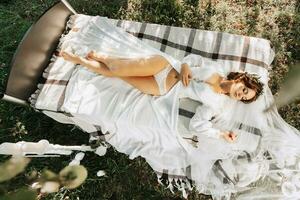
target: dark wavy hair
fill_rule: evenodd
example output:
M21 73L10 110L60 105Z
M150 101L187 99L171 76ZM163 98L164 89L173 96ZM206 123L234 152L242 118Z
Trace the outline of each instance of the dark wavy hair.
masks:
M259 79L260 77L255 74L250 74L246 72L230 72L227 76L227 80L238 80L244 83L245 86L249 88L254 90L256 93L254 97L250 99L246 100L240 100L244 103L250 103L256 100L263 92L263 83L259 81Z

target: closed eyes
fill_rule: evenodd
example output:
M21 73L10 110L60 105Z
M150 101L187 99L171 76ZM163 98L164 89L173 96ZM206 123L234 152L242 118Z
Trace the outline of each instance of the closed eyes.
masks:
M244 95L248 94L248 90L245 86L243 90ZM245 96L241 98L243 99L241 100L247 100Z

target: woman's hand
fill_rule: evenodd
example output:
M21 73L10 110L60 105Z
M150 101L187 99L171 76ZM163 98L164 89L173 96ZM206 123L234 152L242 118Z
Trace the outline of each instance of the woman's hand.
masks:
M226 141L231 143L234 142L235 142L237 135L231 131L225 131L221 133L221 135Z
M190 81L192 78L192 73L189 66L187 65L189 64L183 63L181 66L180 78L184 86L187 87L189 85Z

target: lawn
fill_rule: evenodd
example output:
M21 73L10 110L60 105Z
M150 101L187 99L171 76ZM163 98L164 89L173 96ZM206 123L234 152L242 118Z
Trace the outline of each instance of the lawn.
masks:
M270 40L276 53L271 72L269 85L274 95L277 92L285 74L289 71L289 66L297 60L300 60L300 5L298 0L242 0L200 0L119 0L69 0L70 4L74 7L77 12L90 15L99 15L117 19L122 19L163 24L168 25L226 32L264 38ZM180 193L173 194L158 184L154 173L142 157L131 161L126 155L119 153L111 147L105 157L99 157L94 154L87 154L82 163L89 171L88 179L82 186L74 190L62 190L56 194L45 196L41 199L71 199L94 200L115 199L119 200L128 199L156 199L169 200L182 199ZM88 144L88 135L71 125L61 124L42 114L28 107L24 107L1 101L0 106L0 142L35 141L46 139L53 143L65 145L73 145ZM51 0L0 0L0 89L4 91L4 85L9 69L10 62L18 44L29 27L48 8L57 1ZM37 158L32 160L26 172L9 181L0 185L0 194L5 193L30 184L33 177L43 169L47 168L57 172L65 166L72 160L73 156L68 157L50 158ZM280 113L286 121L300 130L300 104L294 103L280 109ZM210 199L203 195L197 195L194 191L188 199ZM98 178L95 174L99 169L106 170L107 176ZM1 156L0 161L6 160L7 156Z

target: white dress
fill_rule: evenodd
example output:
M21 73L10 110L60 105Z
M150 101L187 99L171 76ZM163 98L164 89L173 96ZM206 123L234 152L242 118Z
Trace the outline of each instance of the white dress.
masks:
M191 68L194 80L191 81L188 87L183 86L182 82L178 82L167 94L157 97L143 94L138 90L120 79L101 76L95 74L79 66L72 76L67 87L63 109L76 117L89 123L101 126L103 134L107 131L114 135L107 140L117 151L128 154L130 159L140 156L144 157L151 167L156 171L168 170L171 175L173 169L175 174L179 174L178 170L184 169L188 166L192 166L191 177L192 180L199 180L199 183L207 177L215 160L222 157L226 151L221 149L217 150L213 153L209 152L209 144L225 143L224 139L218 138L219 130L213 127L213 124L209 121L211 117L221 111L224 100L229 97L215 93L208 84L199 80L205 80L214 73L224 74L218 67L215 62L204 62L200 56L189 56L182 61L188 62ZM197 108L195 116L191 119L190 128L193 134L198 136L200 147L196 148L184 139L178 131L177 127L179 112L179 98L187 97L201 102L205 105ZM190 62L194 60L195 64Z
M203 134L209 137L220 139L221 130L214 128L211 119L220 113L221 113L224 105L224 101L229 98L222 94L218 94L212 90L211 86L203 82L209 78L212 74L217 73L225 78L227 74L223 71L221 66L216 62L210 61L205 59L200 56L194 55L189 55L183 59L182 63L187 63L191 68L193 79L190 83L190 85L186 88L182 85L179 98L187 97L192 99L203 103L203 105L197 107L195 114L190 121L189 127L189 131L194 134Z
M181 63L185 62L190 65L194 79L187 88L179 81L169 92L162 96L157 97L144 94L129 84L117 78L100 76L80 66L75 69L66 89L65 98L62 109L81 120L101 127L103 133L108 132L113 133L112 137L108 139L109 143L120 152L126 153L132 159L138 156L143 156L155 171L162 171L168 169L170 173L173 170L177 170L175 174L180 173L177 171L188 166L193 162L192 156L195 149L193 146L183 139L177 129L179 109L179 98L188 97L203 102L207 107L199 108L190 126L193 131L204 136L211 136L214 141L223 142L222 139L217 139L217 132L212 125L208 118L209 108L215 112L220 110L223 101L226 96L215 93L208 84L198 81L205 80L215 72L225 75L218 63L205 59L200 56L188 56L181 61L179 61L143 43L134 37L110 24L101 18L96 17L89 21L89 25L85 26L78 38L70 43L75 54L80 55L84 55L92 49L110 55L133 57L152 55L159 54L165 57L176 70L180 72ZM207 151L205 147L206 143L197 149L198 157L203 154ZM207 160L211 159L211 163L219 155L215 154L210 157L206 157ZM204 161L201 166L209 166L208 162Z
M287 158L294 158L300 154L299 144L300 142L299 131L285 123L274 108L269 114L261 112L263 107L272 103L273 97L269 88L265 87L265 93L255 102L248 105L238 102L233 102L229 108L229 97L213 92L209 85L199 80L205 80L215 72L226 75L217 62L210 61L199 56L188 56L179 61L164 53L147 45L133 36L114 26L101 17L93 17L78 36L67 43L76 51L72 53L84 56L91 50L98 51L108 55L123 57L136 57L158 55L164 56L175 69L180 72L181 63L186 62L190 65L194 79L187 88L179 81L169 92L162 96L156 97L144 94L129 84L117 78L110 78L97 75L80 66L75 69L66 89L65 98L62 109L72 114L74 119L78 119L88 123L100 126L103 133L110 132L112 136L106 140L117 150L128 155L132 159L138 156L144 157L153 170L160 173L167 171L168 175L175 174L174 179L187 176L194 181L199 191L208 194L214 194L223 195L223 192L238 192L264 175L269 171L264 166L269 167L269 161L265 156L265 152L273 156L282 169L286 164ZM198 136L199 142L197 149L181 137L177 127L178 123L179 99L187 97L201 102L205 105L197 108L196 112L189 125L191 133ZM226 118L230 125L242 121L246 128L255 130L255 134L249 133L250 131L237 130L239 135L236 143L229 143L218 137L222 128L232 128L218 120L216 124L210 121L213 116L225 115L229 111L229 117L238 117L239 119ZM222 178L218 179L212 171L212 166L218 160L222 160L228 176L232 178L238 176L239 180L236 184L225 184ZM245 163L239 164L243 160L238 157L233 157L244 151L254 153L253 159ZM189 175L187 175L186 167L190 167ZM270 169L278 170L273 164ZM293 169L298 166L293 161ZM260 129L260 135L256 133ZM275 189L277 183L273 183ZM261 193L260 189L257 194ZM254 152L257 148L258 152Z

